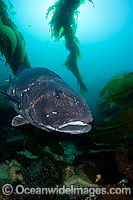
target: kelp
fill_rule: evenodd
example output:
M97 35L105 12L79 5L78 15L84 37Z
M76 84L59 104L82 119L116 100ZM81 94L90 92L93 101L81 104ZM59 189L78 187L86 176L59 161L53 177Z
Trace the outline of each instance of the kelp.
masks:
M131 73L120 74L115 76L111 78L102 90L100 96L101 96L103 100L111 102L115 102L115 103L119 104L123 103L126 104L128 100L128 103L133 103L132 101L133 95L133 72L129 72Z
M112 121L114 123L122 122L123 120L125 121L127 120L123 117L128 113L131 113L131 111L133 108L133 72L129 72L131 73L128 73L117 75L110 79L101 92L101 97L102 101L99 105L99 107L102 112L103 109L103 113L109 113L109 116L105 119L107 122L111 122ZM130 117L127 119L130 120ZM114 119L115 117L115 121Z
M77 37L76 36L77 24L78 10L77 10L81 4L85 2L85 0L59 0L47 9L46 17L48 17L49 13L52 12L52 17L49 23L50 24L51 32L51 37L55 37L55 41L59 41L60 39L64 37L65 41L65 47L69 52L69 54L64 64L67 68L67 69L71 71L76 78L78 83L79 83L81 91L87 91L87 89L83 81L78 68L78 63L77 65L78 60L81 56L80 50L79 47L79 41ZM93 3L92 0L89 0L89 1Z
M97 127L97 125L95 125L95 132L93 136L94 140L99 143L101 142L108 143L115 143L115 142L119 143L124 140L124 143L128 142L132 142L133 144L133 72L129 72L131 73L128 73L117 75L111 78L104 87L101 92L101 101L98 106L99 110L99 114L101 122L103 123L101 127Z
M5 37L7 37L11 44L12 49L11 54L12 56L14 54L17 44L17 39L15 34L13 30L9 27L3 24L2 20L1 19L0 17L0 26L1 34L5 35Z
M11 10L13 9L13 6L12 4L9 0L8 3L9 5L7 6L3 0L0 0L0 51L2 55L3 56L4 56L6 60L6 64L8 64L12 70L13 74L16 74L18 67L20 64L24 64L28 69L30 67L30 63L29 63L25 49L25 43L24 39L22 35L18 30L15 24L12 22L11 17L14 16L15 12Z

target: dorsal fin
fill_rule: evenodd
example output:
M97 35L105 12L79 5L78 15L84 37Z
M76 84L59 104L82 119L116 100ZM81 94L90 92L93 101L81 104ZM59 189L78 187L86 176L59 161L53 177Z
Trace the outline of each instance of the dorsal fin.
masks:
M20 74L24 69L26 69L25 65L21 64L21 66L20 64L16 73L16 75Z

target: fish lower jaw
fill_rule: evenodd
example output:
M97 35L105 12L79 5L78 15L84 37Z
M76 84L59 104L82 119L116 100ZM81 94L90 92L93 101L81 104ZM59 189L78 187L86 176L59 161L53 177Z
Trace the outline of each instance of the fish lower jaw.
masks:
M47 129L51 130L49 131L54 131L67 133L74 134L79 134L86 133L91 130L91 125L87 124L83 123L85 122L77 121L73 121L75 122L70 122L62 125L57 128L55 128L49 125L47 125ZM71 129L70 126L74 128L75 129ZM67 128L68 126L68 129L64 129L62 128Z

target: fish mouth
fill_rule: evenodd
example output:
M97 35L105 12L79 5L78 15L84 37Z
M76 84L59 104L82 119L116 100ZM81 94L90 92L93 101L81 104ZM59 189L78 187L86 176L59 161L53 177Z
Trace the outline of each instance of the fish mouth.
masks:
M59 129L61 129L65 127L70 125L71 127L71 125L76 126L76 125L79 126L86 126L84 125L89 124L84 121L71 121L73 122L69 122L60 126L59 125Z
M91 130L91 125L89 123L90 121L88 120L84 120L86 121L72 121L59 126L60 127L56 128L49 126L46 128L52 129L50 130L61 132L73 134L79 134L86 133Z

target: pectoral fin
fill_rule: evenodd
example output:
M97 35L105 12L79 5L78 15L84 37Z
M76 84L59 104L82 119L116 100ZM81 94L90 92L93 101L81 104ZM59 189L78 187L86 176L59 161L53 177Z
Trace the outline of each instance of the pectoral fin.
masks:
M20 115L16 116L13 118L11 125L12 123L12 126L19 126L30 123L26 120Z

